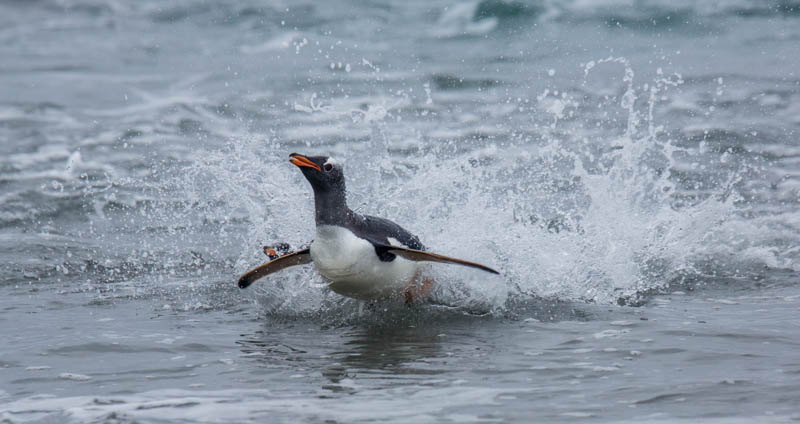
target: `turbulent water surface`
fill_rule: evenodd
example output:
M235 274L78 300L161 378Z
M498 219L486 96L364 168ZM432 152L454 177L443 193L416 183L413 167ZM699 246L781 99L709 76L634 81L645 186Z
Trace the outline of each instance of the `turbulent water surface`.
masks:
M328 2L236 1L5 0L0 2L0 420L4 422L517 422L531 420L577 422L637 421L790 422L800 420L800 3L792 0L648 1L342 1ZM430 267L439 283L426 305L366 304L331 293L312 269L296 268L268 278L241 292L234 284L239 274L264 260L260 246L280 241L300 246L313 239L313 202L308 184L286 158L292 152L333 155L344 163L351 207L360 212L391 218L419 235L430 250L481 262L502 271L500 277L442 264Z

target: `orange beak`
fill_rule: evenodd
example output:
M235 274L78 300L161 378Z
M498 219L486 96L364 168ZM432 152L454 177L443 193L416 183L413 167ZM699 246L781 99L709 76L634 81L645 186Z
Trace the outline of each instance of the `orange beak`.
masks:
M301 155L297 154L291 154L289 160L291 163L299 167L309 167L321 172L321 168L316 164L305 157Z

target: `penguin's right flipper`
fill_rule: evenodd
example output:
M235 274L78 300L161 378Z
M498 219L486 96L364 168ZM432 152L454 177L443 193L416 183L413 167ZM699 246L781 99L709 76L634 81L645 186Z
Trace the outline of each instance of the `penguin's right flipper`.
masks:
M293 266L302 265L312 262L310 254L310 249L306 248L280 256L249 271L242 275L238 282L238 287L244 289L259 279L268 275Z
M388 252L412 261L424 261L444 263L455 264L475 268L494 274L500 274L499 272L487 266L473 262L424 251L406 248L401 246L384 245L378 247Z

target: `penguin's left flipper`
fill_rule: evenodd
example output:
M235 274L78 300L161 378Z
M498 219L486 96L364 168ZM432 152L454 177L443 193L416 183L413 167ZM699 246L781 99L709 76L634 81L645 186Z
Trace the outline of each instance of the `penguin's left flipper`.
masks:
M500 274L499 272L487 266L473 262L424 251L406 248L398 246L382 246L388 252L412 261L424 261L455 264L479 269L488 272L495 274Z
M312 262L310 254L310 249L306 248L278 257L251 270L242 275L238 282L238 287L244 289L259 279L268 275L293 266L302 265Z

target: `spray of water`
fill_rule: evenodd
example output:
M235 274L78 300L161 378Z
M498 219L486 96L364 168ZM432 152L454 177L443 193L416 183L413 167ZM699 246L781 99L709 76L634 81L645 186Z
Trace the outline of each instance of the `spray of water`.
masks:
M439 283L433 301L459 308L504 313L519 299L542 298L609 304L627 301L704 271L696 267L710 252L708 239L719 238L719 225L734 217L736 197L721 184L719 192L686 203L673 179L677 153L682 151L655 121L654 112L665 94L682 83L680 75L664 76L661 70L651 83L635 86L632 66L623 58L611 57L584 65L587 80L598 66L623 67L623 94L611 97L603 107L620 110L626 120L614 136L598 135L581 126L580 108L597 99L550 90L537 99L542 111L553 115L553 123L541 127L541 141L524 144L503 143L471 148L463 140L392 153L381 135L381 121L386 115L353 121L371 127L372 139L349 151L338 145L305 148L310 153L332 153L344 160L351 207L362 213L387 216L418 234L432 251L484 262L499 269L503 276L491 277L458 267L432 266L431 271ZM299 173L285 159L289 152L303 149L277 139L252 139L237 139L224 150L195 152L174 184L220 222L217 235L236 258L231 277L265 260L259 249L263 244L282 241L301 247L313 238L313 206L311 191ZM329 293L311 268L289 270L263 281L247 294L260 301L269 313L299 315L331 311L333 315L369 313L364 304ZM329 106L320 106L308 113L343 115ZM568 128L559 121L569 114L578 116Z

